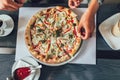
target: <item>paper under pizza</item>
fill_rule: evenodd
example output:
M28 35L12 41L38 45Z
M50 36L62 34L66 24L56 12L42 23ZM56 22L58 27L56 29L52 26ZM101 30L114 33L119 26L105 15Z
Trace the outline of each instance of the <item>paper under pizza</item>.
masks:
M78 24L77 15L71 10L67 8L60 6L56 6L56 7L45 9L36 13L37 14L33 15L29 22L28 22L25 33L25 41L27 45L27 47L31 54L40 61L51 64L55 64L64 62L70 59L75 55L81 44L81 39L79 34L77 30Z

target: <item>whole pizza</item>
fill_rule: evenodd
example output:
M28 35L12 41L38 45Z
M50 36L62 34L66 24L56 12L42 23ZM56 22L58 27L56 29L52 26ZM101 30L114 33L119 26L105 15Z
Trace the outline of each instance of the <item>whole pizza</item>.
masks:
M81 43L81 39L79 34L77 30L78 24L77 15L71 10L67 8L60 6L56 6L56 7L45 9L38 12L34 15L32 17L28 23L27 26L25 33L25 40L28 48L31 54L40 61L44 62L45 63L52 64L56 64L64 62L72 58L76 53L79 48Z

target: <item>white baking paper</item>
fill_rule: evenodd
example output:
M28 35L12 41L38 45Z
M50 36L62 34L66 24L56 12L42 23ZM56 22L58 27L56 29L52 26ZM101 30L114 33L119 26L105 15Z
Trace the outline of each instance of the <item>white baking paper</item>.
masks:
M26 56L31 56L31 55L28 50L25 43L24 37L26 26L29 20L32 16L33 15L40 10L47 8L49 7L22 7L21 9L20 7L19 14L18 28L17 37L17 41L16 50L16 54L15 59L16 61ZM88 40L84 40L82 45L79 51L78 51L79 53L74 60L73 60L69 63L76 64L96 64L96 32L94 32L93 36L89 39ZM79 17L77 18L80 18L82 14L86 11L87 8L78 8L74 10L75 12L76 13L77 13Z

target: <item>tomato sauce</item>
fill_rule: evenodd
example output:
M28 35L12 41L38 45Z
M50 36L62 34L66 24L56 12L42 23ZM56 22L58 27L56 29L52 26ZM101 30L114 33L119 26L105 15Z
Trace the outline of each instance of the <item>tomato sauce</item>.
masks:
M30 75L31 71L29 67L21 67L23 68L19 68L15 70L14 75L15 80L22 80L26 78L26 77Z

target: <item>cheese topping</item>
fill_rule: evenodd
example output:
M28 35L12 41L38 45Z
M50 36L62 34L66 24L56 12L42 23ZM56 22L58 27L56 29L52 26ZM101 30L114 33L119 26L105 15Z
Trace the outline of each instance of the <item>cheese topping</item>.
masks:
M78 22L76 18L77 15L69 10L70 9L60 8L53 8L47 9L37 13L36 16L37 18L34 25L32 25L31 30L31 37L32 43L34 47L34 50L40 55L44 55L40 57L36 57L45 62L53 63L57 63L62 62L69 59L71 57L71 53L73 50L73 49L76 50L77 49L74 49L74 45L76 46L75 42L76 43L77 41L75 40L79 37L76 36L77 32L76 33L75 35L74 31L76 28L78 24L77 22ZM72 53L74 56L75 52L75 50L74 53ZM44 60L42 59L43 57L44 59ZM78 44L77 46L79 46Z

